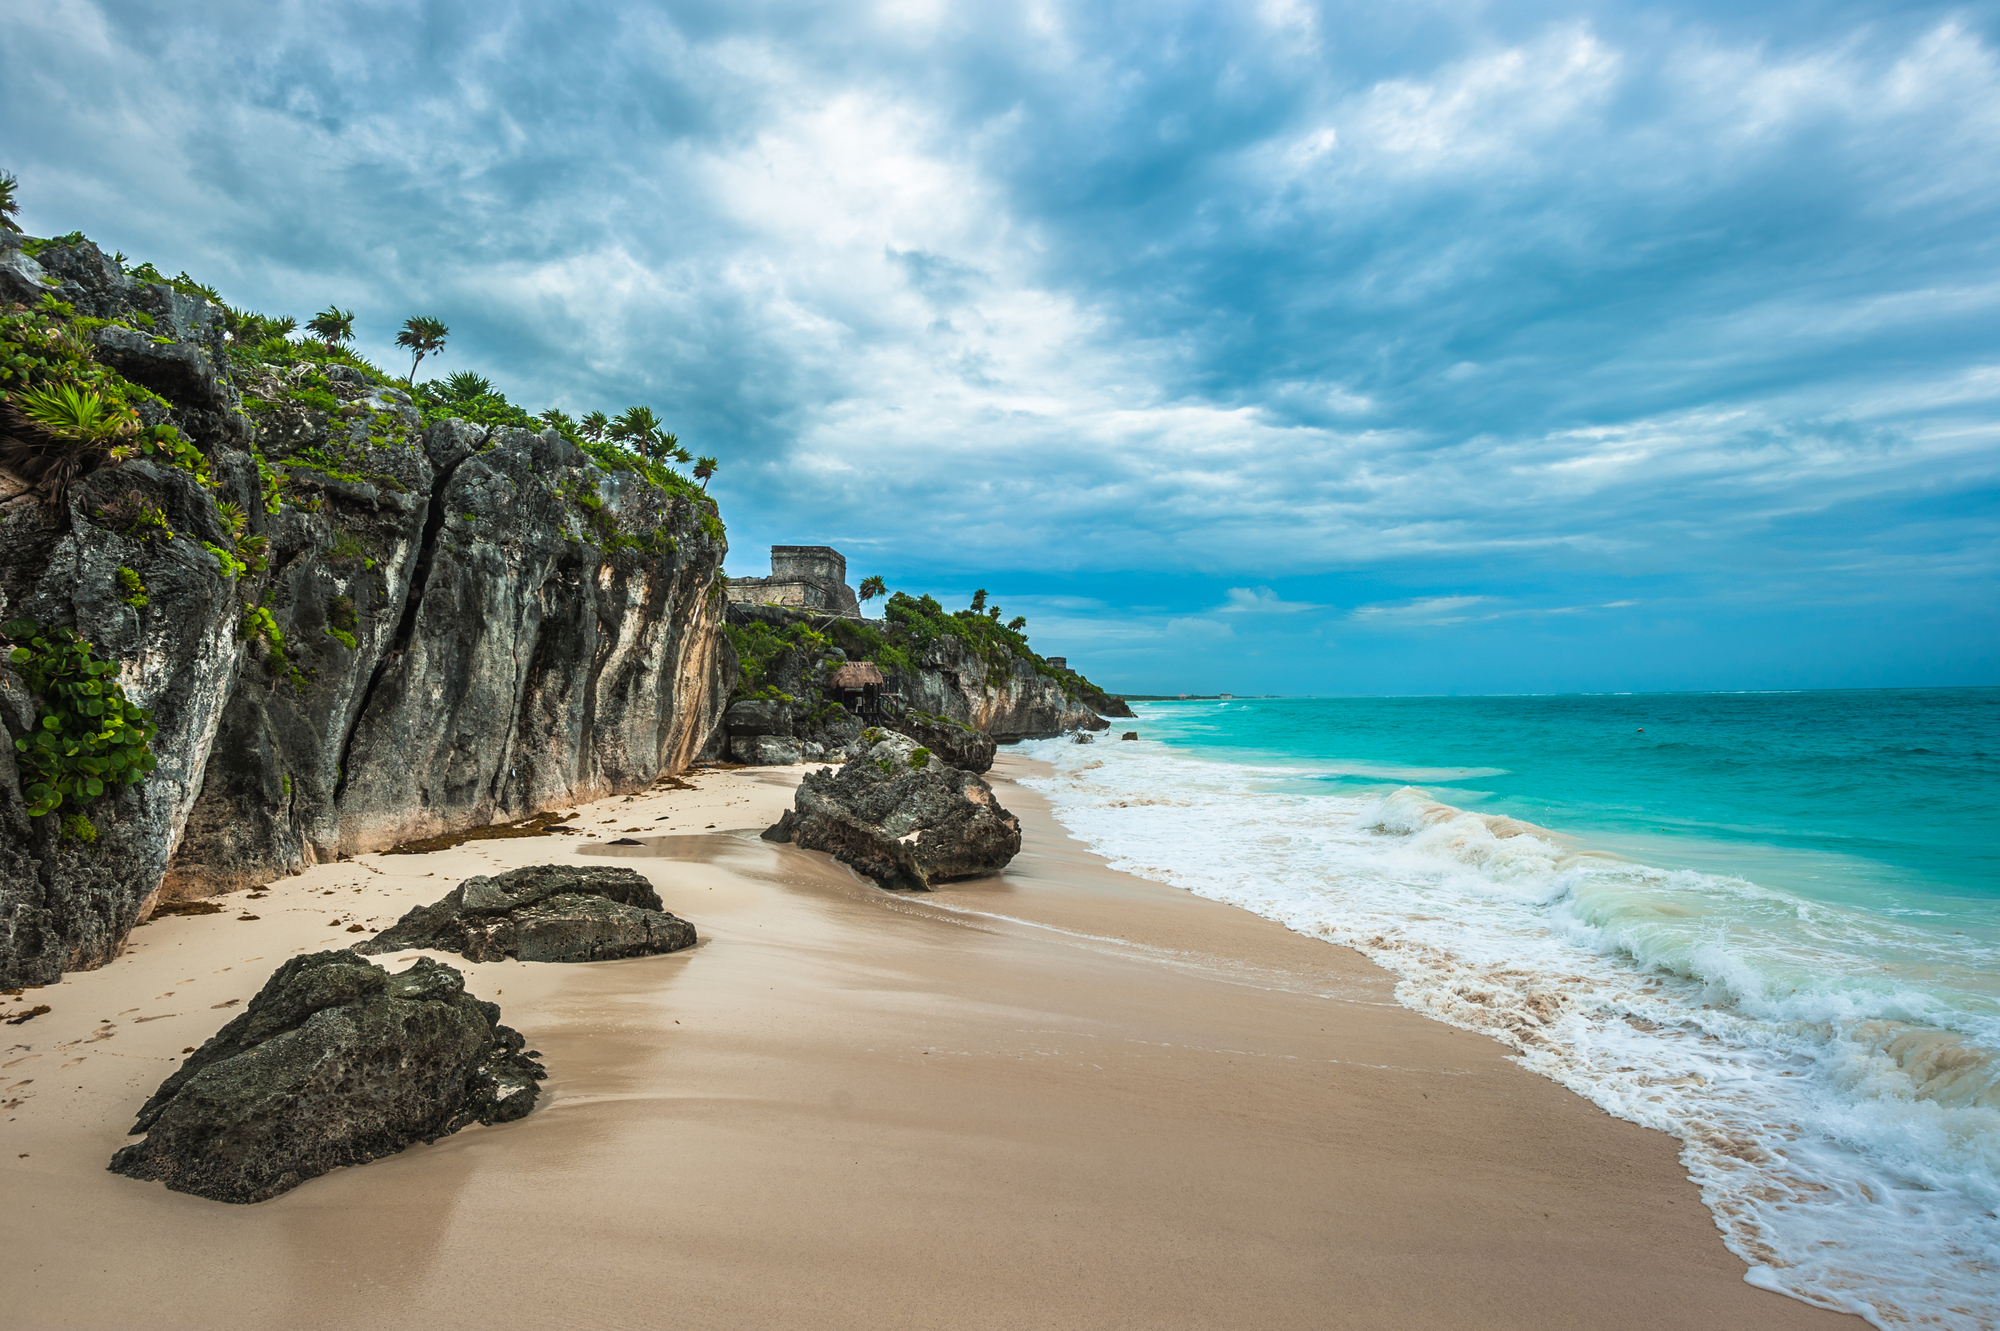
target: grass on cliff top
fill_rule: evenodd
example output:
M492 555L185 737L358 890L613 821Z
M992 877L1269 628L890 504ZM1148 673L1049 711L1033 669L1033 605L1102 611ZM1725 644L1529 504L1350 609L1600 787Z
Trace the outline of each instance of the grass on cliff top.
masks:
M871 660L887 671L909 674L926 647L947 638L959 640L993 670L1008 670L1018 661L1026 661L1037 674L1055 681L1066 694L1085 703L1106 699L1104 692L1077 672L1055 667L1029 647L1025 634L991 614L971 609L948 613L933 596L912 597L899 591L890 596L885 609L886 627L836 617L820 631L801 621L779 627L759 622L726 628L744 672L734 698L776 697L779 693L770 676L780 656L795 649L819 652L837 645L851 660Z
M284 397L327 412L337 409L325 372L337 365L356 372L371 385L409 391L426 426L451 417L489 428L514 427L537 433L554 428L604 470L632 473L664 492L682 498L715 521L715 535L721 535L717 503L695 480L665 463L602 437L591 438L563 412L550 410L538 416L517 405L480 376L461 373L410 387L342 342L300 333L298 321L229 306L215 289L183 273L169 279L150 263L130 264L122 253L109 257L129 279L161 285L215 304L228 341L227 356L235 364L278 372L296 381ZM58 237L25 239L22 249L32 257L70 246L85 246L101 254L81 232ZM155 332L149 315L137 314L129 325L147 333ZM0 346L0 357L12 356L18 365L20 347ZM80 333L105 321L78 320ZM89 344L79 339L80 360L88 361ZM118 392L129 395L121 378Z

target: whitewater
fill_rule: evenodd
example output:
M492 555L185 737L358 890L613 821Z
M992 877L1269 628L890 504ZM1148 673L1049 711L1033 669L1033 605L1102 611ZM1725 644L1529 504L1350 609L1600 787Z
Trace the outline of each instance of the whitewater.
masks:
M1025 782L1049 797L1062 824L1119 868L1236 905L1367 956L1398 976L1397 997L1416 1011L1505 1042L1518 1061L1617 1115L1677 1136L1686 1168L1752 1283L1889 1326L2000 1327L2000 884L1990 880L1994 691L1942 691L1953 699L1674 696L1649 700L1302 700L1137 704L1140 739L1048 740L1023 746L1054 770ZM1811 782L1894 786L1913 762L1935 775L1941 762L1955 773L1900 797L1925 809L1815 810ZM1873 769L1857 776L1855 747L1874 752ZM1769 799L1745 808L1761 780ZM1867 816L1901 830L1868 830Z

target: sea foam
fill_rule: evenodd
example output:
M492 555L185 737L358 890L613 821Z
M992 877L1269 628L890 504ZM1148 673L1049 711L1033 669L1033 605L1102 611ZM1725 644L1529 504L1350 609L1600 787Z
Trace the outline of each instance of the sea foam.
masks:
M1877 1326L2000 1326L2000 1037L1999 955L1979 938L1942 944L1938 932L1809 901L1730 875L1649 867L1530 823L1462 810L1410 785L1383 796L1297 794L1312 769L1209 760L1149 742L1085 747L1050 741L1023 747L1056 771L1024 782L1050 797L1059 820L1119 868L1250 909L1303 933L1355 948L1399 975L1398 998L1414 1010L1505 1042L1520 1062L1620 1116L1676 1135L1687 1169L1752 1283L1863 1316Z

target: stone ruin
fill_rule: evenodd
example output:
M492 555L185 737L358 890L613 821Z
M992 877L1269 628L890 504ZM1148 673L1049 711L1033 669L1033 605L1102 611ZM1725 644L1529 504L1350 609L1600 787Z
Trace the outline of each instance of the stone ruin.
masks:
M857 595L847 583L846 560L837 550L823 546L772 546L770 577L739 577L730 579L727 595L731 603L747 605L773 604L856 619L863 618Z

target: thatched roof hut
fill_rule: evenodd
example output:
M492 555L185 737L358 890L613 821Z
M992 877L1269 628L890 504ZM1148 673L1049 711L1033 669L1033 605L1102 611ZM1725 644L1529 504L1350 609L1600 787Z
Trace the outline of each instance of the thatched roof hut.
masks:
M840 667L829 679L828 686L838 689L860 689L870 685L879 686L885 683L884 676L876 665L871 662L851 662Z

